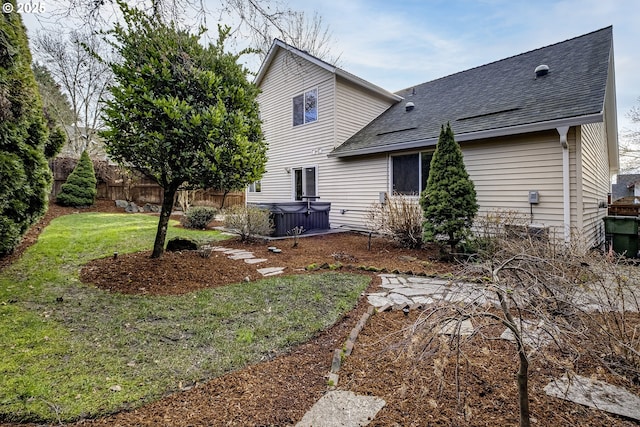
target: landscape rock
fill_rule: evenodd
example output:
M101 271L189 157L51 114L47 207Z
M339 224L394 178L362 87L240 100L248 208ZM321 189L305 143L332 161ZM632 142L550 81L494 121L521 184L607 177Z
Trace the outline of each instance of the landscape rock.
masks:
M146 203L143 207L143 211L147 213L156 213L160 212L160 206L148 203Z
M129 202L125 200L115 200L115 203L116 207L121 208L125 208L128 206Z
M125 208L125 212L130 213L139 213L139 208L135 202L129 202Z

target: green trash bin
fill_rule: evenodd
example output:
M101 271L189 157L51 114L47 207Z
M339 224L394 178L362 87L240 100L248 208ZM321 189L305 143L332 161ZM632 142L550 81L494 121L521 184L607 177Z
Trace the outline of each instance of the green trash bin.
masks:
M606 239L612 246L614 251L618 254L623 255L627 257L634 258L638 256L639 243L638 233L640 218L636 217L620 216L608 216L604 218Z

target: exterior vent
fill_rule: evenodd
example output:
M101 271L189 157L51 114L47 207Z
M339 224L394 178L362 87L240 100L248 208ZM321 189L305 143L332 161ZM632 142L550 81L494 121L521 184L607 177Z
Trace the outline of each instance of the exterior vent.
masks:
M548 74L549 72L549 68L547 65L541 64L535 68L535 72L536 78L544 76Z
M415 108L415 104L412 102L410 101L405 104L405 111L407 112L411 111Z

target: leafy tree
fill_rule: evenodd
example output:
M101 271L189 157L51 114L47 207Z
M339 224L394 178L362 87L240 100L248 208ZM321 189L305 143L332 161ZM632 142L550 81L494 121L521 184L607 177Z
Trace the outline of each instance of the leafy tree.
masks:
M262 136L257 102L258 88L247 80L247 71L238 63L239 55L224 52L224 45L229 29L219 29L218 44L205 46L199 43L200 34L195 35L177 28L175 23L166 24L158 18L128 7L124 2L118 1L126 25L117 24L111 34L114 38L110 42L120 56L122 61L110 63L117 83L111 89L112 99L106 102L104 119L108 130L102 132L107 151L114 160L131 165L157 181L163 188L163 202L152 254L153 259L163 254L168 223L178 188L186 184L192 189L214 184L222 170L242 176L246 185L259 179L264 172L266 160L266 145Z
M25 31L20 15L16 13L3 13L0 17L0 255L10 253L18 245L22 235L46 212L51 176L43 151L47 136L40 97L31 67L31 56ZM15 0L10 0L15 9L16 4Z
M94 204L97 192L96 186L97 182L93 164L88 154L85 150L81 155L77 165L68 177L65 183L62 185L61 190L57 197L57 203L64 206L78 206L76 207L90 206Z
M436 149L431 162L429 175L426 188L421 195L420 201L424 214L423 228L425 241L447 241L453 251L455 247L468 233L478 209L474 185L469 177L464 164L461 150L455 139L449 123L447 123L446 129L442 126Z

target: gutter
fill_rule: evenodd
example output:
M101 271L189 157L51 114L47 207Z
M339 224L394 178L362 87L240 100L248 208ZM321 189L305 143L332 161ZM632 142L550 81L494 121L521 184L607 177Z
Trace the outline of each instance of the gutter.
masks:
M600 122L604 121L604 112L599 113L554 120L513 126L459 134L455 135L456 142L460 142L491 138L542 131L586 124ZM363 155L384 153L395 151L423 148L427 146L435 146L437 142L438 138L423 139L405 142L345 151L335 152L335 150L328 154L328 157L333 157L340 158Z

